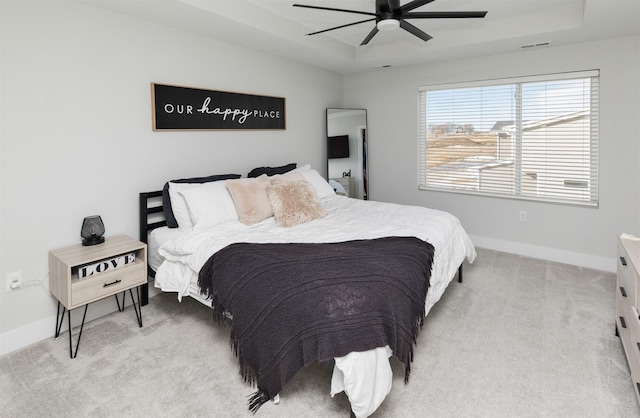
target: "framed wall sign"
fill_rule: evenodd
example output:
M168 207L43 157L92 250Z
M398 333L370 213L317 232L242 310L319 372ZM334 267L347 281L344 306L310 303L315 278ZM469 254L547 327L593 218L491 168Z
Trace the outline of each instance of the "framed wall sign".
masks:
M151 83L153 130L285 130L285 98L218 91Z

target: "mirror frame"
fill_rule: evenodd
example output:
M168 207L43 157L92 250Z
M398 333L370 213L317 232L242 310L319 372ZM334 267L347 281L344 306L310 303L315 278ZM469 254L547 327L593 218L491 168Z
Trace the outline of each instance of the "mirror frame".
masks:
M327 180L341 192L340 186L345 189L346 195L360 199L368 200L369 196L368 171L368 140L367 113L366 109L348 108L326 108L326 130ZM349 135L349 158L329 159L328 144L330 136ZM339 186L332 182L339 182Z

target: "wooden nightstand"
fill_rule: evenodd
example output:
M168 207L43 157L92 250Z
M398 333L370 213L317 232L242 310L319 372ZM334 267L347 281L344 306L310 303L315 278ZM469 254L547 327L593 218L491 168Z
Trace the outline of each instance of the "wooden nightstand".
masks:
M348 197L355 197L355 183L353 178L351 177L341 177L337 178L331 178L331 180L333 180L341 184L345 190L345 195Z
M59 336L65 313L68 309L69 339L70 358L76 357L88 306L92 302L114 295L120 312L124 309L126 293L129 289L139 326L142 327L142 321L139 289L137 289L138 306L134 299L132 289L147 282L147 245L124 235L107 238L103 244L88 246L76 245L55 250L49 252L49 289L58 301L58 308L55 337ZM82 322L74 354L72 346L71 325L71 310L85 306ZM86 266L94 266L94 273L83 278L83 272L93 269ZM118 292L123 292L122 308L117 296ZM60 305L63 305L62 317L60 319Z

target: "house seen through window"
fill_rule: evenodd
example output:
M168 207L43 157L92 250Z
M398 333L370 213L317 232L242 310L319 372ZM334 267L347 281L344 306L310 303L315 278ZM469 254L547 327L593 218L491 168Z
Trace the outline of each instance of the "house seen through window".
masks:
M419 87L419 185L421 189L446 191L597 206L598 200L598 71L578 72L426 87Z

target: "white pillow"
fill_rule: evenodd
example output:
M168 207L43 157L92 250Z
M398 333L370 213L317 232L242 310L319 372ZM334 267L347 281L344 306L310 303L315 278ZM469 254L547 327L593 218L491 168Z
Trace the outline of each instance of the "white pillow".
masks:
M290 171L284 174L280 174L268 177L272 184L281 182L300 181L307 181L304 177L301 172Z
M186 204L194 230L202 230L224 222L239 220L238 215L231 197L226 187L226 181L216 181L196 185L195 187L187 188L179 192L186 202Z
M190 217L186 202L180 192L201 185L198 183L177 183L169 182L169 194L171 202L171 207L180 230L189 230L193 228L193 224Z
M335 195L335 191L331 185L314 169L308 169L299 171L300 174L302 174L306 181L312 184L316 190L318 197L321 198L332 195Z
M310 164L306 164L302 166L300 166L291 171L292 172L300 172L310 170L311 168Z

